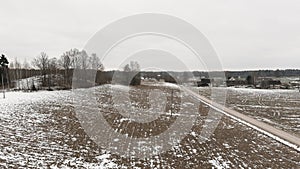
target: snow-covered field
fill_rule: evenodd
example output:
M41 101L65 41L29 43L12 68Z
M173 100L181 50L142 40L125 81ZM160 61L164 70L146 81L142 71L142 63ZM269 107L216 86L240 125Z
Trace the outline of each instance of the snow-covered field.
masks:
M20 92L10 92L6 93L7 99L0 99L0 168L120 168L222 168L299 168L300 164L299 159L300 157L298 152L242 124L227 117L223 116L216 129L212 135L205 142L199 143L197 138L203 127L203 122L206 118L202 116L195 117L196 121L190 133L186 135L180 143L175 145L169 150L157 155L144 159L130 158L111 153L104 147L98 146L86 133L82 127L76 115L76 110L74 104L74 99L78 99L74 92L68 91L41 91L39 92L26 93ZM131 121L118 119L116 115L118 111L112 107L120 106L121 103L114 103L109 101L108 92L107 88L112 87L115 91L121 95L129 90L126 86L110 86L106 85L90 89L78 89L87 95L96 91L99 112L103 112L109 124L116 128L122 126L122 130L112 130L112 132L119 132L119 134L130 133L129 137L140 137L141 129L145 129L144 123L137 124ZM166 118L163 125L158 123L154 132L142 133L147 137L167 129L173 124L172 118ZM132 100L142 97L144 89L138 88L131 88ZM287 95L281 94L278 100L289 98L290 104L298 105L297 99ZM144 99L137 100L133 105L148 108L146 102L150 95ZM86 103L91 101L83 96L81 102ZM184 105L197 104L191 100ZM127 126L114 124L121 124L127 122ZM265 99L256 101L265 103ZM135 119L136 114L129 117ZM288 106L278 105L283 106L285 111ZM144 120L150 120L146 115ZM190 123L190 121L183 121L183 123ZM250 93L244 97L249 98ZM247 100L243 102L251 104ZM123 116L129 115L123 112ZM241 98L241 94L237 97Z
M84 135L75 134L81 130L79 126L73 127L76 123L72 108L72 91L41 91L39 92L6 92L6 99L0 99L0 168L65 168L63 167L72 168L80 166L88 168L103 168L116 166L117 165L108 159L111 155L104 152L95 146L95 148L88 151L92 142L90 141L81 141L88 138ZM83 156L88 156L93 153L93 158L83 159Z
M269 124L275 127L293 134L300 137L300 92L297 90L268 90L256 89L234 88L214 88L214 90L227 90L226 106L244 114L248 115L254 118ZM200 94L210 98L211 92L211 88L196 88L196 90L200 92Z

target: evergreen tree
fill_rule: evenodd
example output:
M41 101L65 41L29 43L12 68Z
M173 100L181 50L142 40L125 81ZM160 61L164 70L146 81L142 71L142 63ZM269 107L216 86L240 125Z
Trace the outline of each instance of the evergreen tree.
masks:
M5 98L5 91L4 78L5 74L4 73L7 68L9 63L7 59L4 54L2 54L0 60L1 75L1 79L3 90L3 98Z

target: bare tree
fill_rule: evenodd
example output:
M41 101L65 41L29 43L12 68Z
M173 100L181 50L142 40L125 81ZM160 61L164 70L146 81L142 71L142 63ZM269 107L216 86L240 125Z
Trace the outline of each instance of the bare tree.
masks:
M29 77L32 75L28 75L28 70L30 74L29 68L30 70L30 66L25 57L23 64L23 67L25 70L24 69L25 73L26 82L27 90L31 89L30 88L28 78Z
M91 69L103 71L104 69L104 67L100 60L100 59L94 52L93 54L92 52L91 57L89 57L89 62L90 62L89 66L90 64Z
M63 54L60 58L58 62L59 66L63 68L65 70L69 70L71 66L71 59L69 55L66 53L68 52L64 53Z
M32 63L32 65L36 67L41 70L41 74L43 75L43 83L45 83L46 79L47 71L49 63L49 58L47 54L43 52L41 52L41 54L35 58L34 59Z
M79 50L75 48L76 49L72 49L69 51L65 53L69 56L71 64L71 68L79 68L80 66L80 61L79 57L80 59L79 55L80 57L80 52Z
M70 69L75 68L78 64L78 57L79 53L80 53L78 49L72 49L64 53L63 54L58 62L59 62L59 64L64 70L65 71L64 76L64 83L68 88L70 84L70 76L69 78Z
M60 66L64 69L64 84L68 86L69 86L69 81L68 79L69 71L71 67L71 59L69 55L68 56L68 52L65 52L61 57L59 61L58 61Z
M9 67L9 69L15 70L14 63L12 62L10 62ZM10 74L10 80L15 80L15 73L13 72L11 73Z
M124 71L128 71L126 72L133 71L140 71L140 66L138 62L136 61L130 61L130 63L125 65L124 67Z
M50 59L49 58L48 65L49 72L48 75L48 88L50 91L51 81L52 79L53 81L52 77L53 75L55 79L55 76L56 78L58 66L58 62L56 58L55 57Z
M130 67L131 71L140 71L140 66L138 62L136 61L130 61Z
M124 69L125 72L130 72L131 70L130 66L128 65L130 64L126 64L123 69Z
M84 50L82 50L78 56L79 57L80 67L78 68L86 70L89 66L89 60L88 62L89 57L86 51Z
M15 60L15 64L14 62L15 72L14 70L15 75L15 79L17 84L17 88L20 89L20 84L19 79L21 79L21 72L20 68L21 70L21 65L18 61L16 57Z
M125 72L136 71L140 71L140 66L138 62L136 61L130 61L130 63L125 65L123 69L124 69Z
M23 68L26 69L30 69L30 64L28 63L26 58L25 57L23 64Z

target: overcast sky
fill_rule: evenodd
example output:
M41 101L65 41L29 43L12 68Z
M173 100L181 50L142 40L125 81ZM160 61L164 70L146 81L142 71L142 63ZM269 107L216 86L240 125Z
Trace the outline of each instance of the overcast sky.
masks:
M202 1L198 0L121 0L110 0L104 1L96 0L92 1L82 0L51 0L47 1L39 0L7 0L9 1L1 0L0 11L0 52L5 54L11 59L16 58L22 61L26 58L31 59L43 51L47 53L50 57L58 57L64 52L72 48L82 49L89 39L100 29L111 22L123 17L135 14L148 12L169 14L183 19L197 27L209 40L215 48L222 63L224 69L228 70L255 69L269 69L300 68L300 1L296 0L255 0L217 0L219 1L206 0Z

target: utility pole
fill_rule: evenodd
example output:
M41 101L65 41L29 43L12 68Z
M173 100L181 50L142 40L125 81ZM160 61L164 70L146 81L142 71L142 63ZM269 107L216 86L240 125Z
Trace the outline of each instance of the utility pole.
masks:
M2 85L3 95L3 99L5 99L5 91L4 80L4 76L3 78L4 74L4 69L3 67L2 71L3 69L1 77L2 81Z
M171 89L171 117L173 113L173 104L174 106L173 99L174 91L175 90Z

